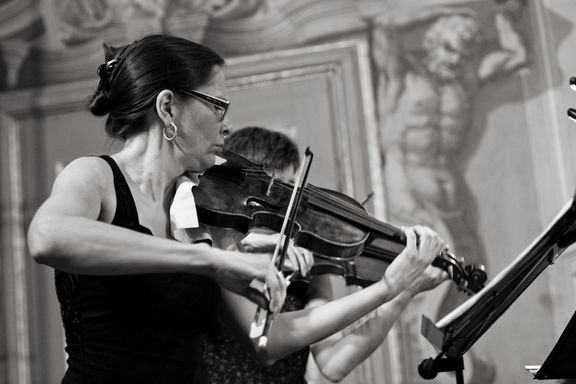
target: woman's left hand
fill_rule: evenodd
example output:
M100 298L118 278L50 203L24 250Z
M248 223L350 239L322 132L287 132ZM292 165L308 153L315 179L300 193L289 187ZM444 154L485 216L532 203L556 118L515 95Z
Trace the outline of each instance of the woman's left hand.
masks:
M449 280L449 276L447 272L440 268L430 265L411 283L406 290L414 296L419 293L426 291L431 290L435 288L443 282Z
M431 266L432 261L439 255L446 245L432 229L426 226L416 225L416 226L404 228L407 243L404 249L394 260L386 270L380 282L397 294L411 286L421 278L427 268Z

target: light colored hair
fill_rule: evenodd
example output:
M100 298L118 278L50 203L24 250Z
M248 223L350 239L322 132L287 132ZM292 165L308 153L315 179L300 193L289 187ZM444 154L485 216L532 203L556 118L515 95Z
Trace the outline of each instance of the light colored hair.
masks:
M458 40L462 42L462 46L468 53L477 49L482 40L479 23L475 17L467 15L456 14L439 18L426 32L423 41L423 47L428 53L447 41L456 41Z

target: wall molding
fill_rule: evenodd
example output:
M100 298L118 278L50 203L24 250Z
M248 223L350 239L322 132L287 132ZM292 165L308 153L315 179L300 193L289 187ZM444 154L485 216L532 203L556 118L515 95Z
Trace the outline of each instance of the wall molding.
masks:
M9 186L8 201L8 224L2 232L5 253L3 258L2 281L4 285L4 302L7 308L3 308L4 318L0 319L5 330L7 351L7 372L8 382L18 384L29 384L31 380L31 362L27 274L26 259L27 255L26 244L22 176L22 168L20 126L17 120L4 113L0 112L0 135L7 139L7 157L2 159L3 168L7 172L2 172L2 183Z

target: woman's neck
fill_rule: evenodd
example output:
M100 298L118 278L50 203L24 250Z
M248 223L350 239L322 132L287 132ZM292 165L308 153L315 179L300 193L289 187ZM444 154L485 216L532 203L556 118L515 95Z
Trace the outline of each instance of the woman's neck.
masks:
M184 173L184 167L175 158L172 152L168 150L167 142L163 138L161 134L159 138L147 131L127 140L122 150L113 156L124 171L126 176L139 190L143 194L152 200L164 199L166 194L173 185L177 177Z

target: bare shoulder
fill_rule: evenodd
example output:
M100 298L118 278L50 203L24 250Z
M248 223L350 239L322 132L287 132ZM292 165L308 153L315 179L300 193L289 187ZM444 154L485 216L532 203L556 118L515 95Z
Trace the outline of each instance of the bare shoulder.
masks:
M74 160L67 164L59 174L56 179L56 183L69 182L74 184L81 183L87 183L92 186L96 184L105 185L112 179L112 172L110 167L103 158L95 157L82 157Z
M81 157L72 161L57 175L52 190L51 196L58 196L84 200L101 201L107 201L114 193L113 173L106 161L98 157Z
M107 206L113 207L115 203L114 194L113 174L106 161L97 157L82 157L72 161L64 167L56 177L51 192L46 200L37 211L38 216L54 215L79 216L96 219L101 217L108 212Z
M110 173L110 167L107 162L103 159L99 157L95 156L86 156L84 157L77 158L68 163L65 169L68 169L72 171L80 171L84 173L88 173L95 174L100 173L104 174L106 173Z

